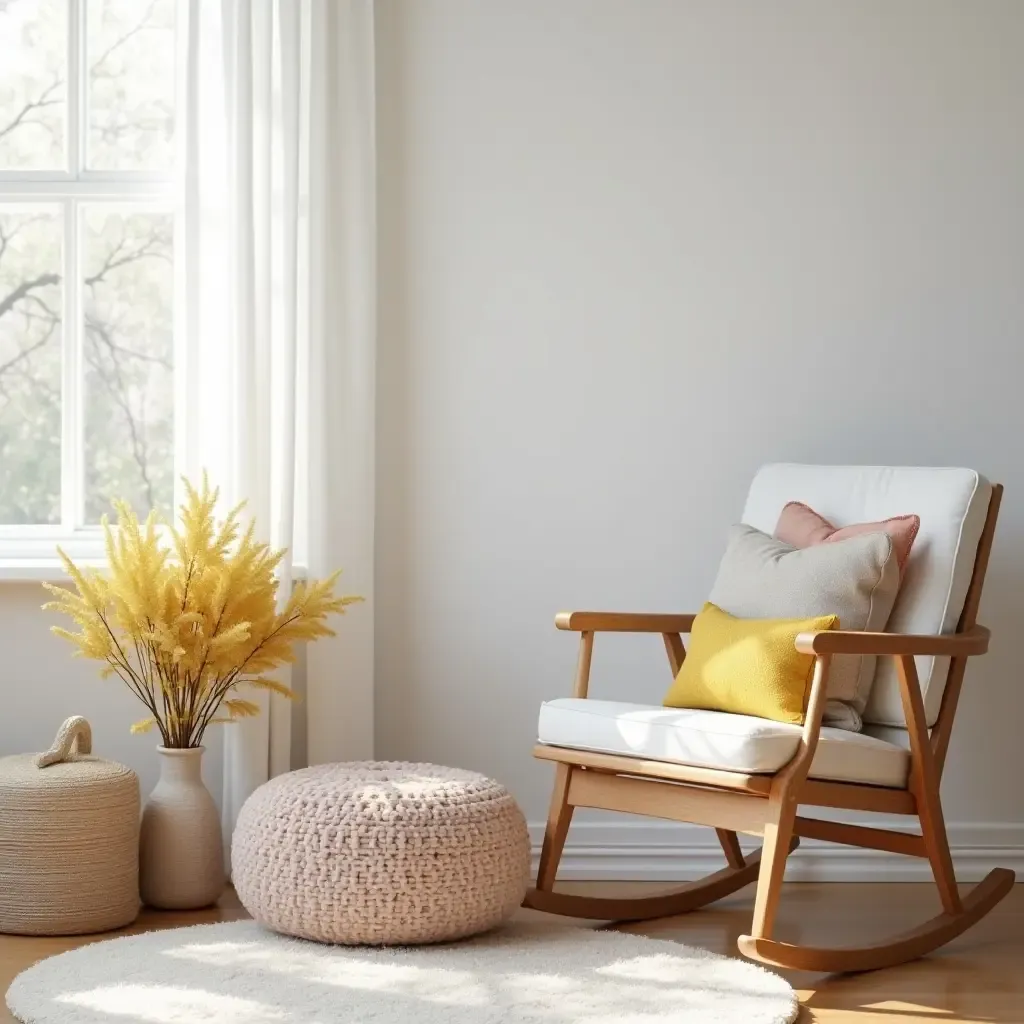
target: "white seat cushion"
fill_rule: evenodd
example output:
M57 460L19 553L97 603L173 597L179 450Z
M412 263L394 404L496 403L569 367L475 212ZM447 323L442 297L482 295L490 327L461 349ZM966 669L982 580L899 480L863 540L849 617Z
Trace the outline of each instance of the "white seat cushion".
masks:
M563 698L541 704L537 737L542 744L746 773L773 773L787 763L796 751L803 727L749 716L591 699ZM902 788L906 784L910 756L906 749L865 734L825 727L822 731L809 776L816 778Z
M898 515L917 514L922 521L886 631L935 635L954 632L962 611L988 509L992 486L971 469L772 464L760 468L751 485L741 521L771 535L786 502L802 501L837 526L878 521ZM879 725L906 726L892 658L879 658L863 721ZM949 665L949 658L917 657L916 662L929 727L937 721Z

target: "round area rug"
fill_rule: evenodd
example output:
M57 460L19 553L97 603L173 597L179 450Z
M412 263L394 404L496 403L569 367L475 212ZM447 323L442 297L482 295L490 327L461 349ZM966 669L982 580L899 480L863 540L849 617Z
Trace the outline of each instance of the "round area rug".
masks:
M133 1022L204 1024L584 1024L790 1024L798 1015L798 1001L786 980L757 966L671 942L618 933L542 923L515 923L468 941L432 946L386 948L328 946L277 935L248 920L147 933L99 942L41 961L17 977L6 995L9 1008L25 1024L127 1024Z

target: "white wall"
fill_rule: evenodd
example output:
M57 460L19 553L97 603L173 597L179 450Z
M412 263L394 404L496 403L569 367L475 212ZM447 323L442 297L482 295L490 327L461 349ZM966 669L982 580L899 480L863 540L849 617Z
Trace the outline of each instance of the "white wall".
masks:
M943 789L961 866L1024 854L1020 674L1015 646L1024 612L1024 61L1024 5L1016 1L870 0L840 4L706 0L381 0L378 25L381 252L377 594L377 756L434 760L483 770L510 784L534 823L544 815L551 770L529 758L539 701L568 692L575 653L573 639L552 629L552 613L565 607L695 611L708 592L727 526L738 517L750 474L765 460L969 465L1008 485L982 616L995 632L992 653L970 670ZM658 702L669 680L658 641L598 638L592 693ZM662 829L585 826L571 840L605 870L636 866L613 845L677 842Z
M145 709L118 678L99 680L99 664L72 657L73 646L49 633L50 625L68 623L52 613L44 613L39 606L49 598L40 583L0 583L0 635L3 645L0 673L0 755L48 750L63 719L73 715L84 715L92 726L94 754L129 765L138 773L143 800L156 783L159 770L155 748L159 741L159 733L131 736L130 724L147 716ZM219 805L222 787L222 738L218 726L207 732L204 762L204 779Z

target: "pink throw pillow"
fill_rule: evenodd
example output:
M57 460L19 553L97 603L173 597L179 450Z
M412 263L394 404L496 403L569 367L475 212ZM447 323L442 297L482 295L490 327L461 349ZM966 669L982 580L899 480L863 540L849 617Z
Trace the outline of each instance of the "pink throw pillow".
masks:
M902 579L915 539L920 527L920 517L916 515L904 515L876 522L837 527L805 504L796 501L787 503L783 509L774 532L775 538L797 548L804 548L827 542L842 540L860 534L883 531L890 537Z

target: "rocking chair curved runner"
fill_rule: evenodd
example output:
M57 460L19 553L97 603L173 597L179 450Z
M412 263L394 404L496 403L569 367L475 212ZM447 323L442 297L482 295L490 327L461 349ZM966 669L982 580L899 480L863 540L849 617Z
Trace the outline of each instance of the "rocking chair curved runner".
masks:
M990 634L976 619L1003 490L969 470L770 465L757 472L748 497L742 521L770 533L785 502L801 499L840 525L918 512L922 526L886 633L833 630L798 635L796 648L816 658L804 725L788 725L741 716L587 699L594 636L601 631L661 634L673 676L686 658L682 636L690 631L695 615L586 612L559 613L555 626L581 634L573 697L544 703L534 756L556 764L556 776L535 886L523 904L547 912L597 920L635 921L680 914L703 906L758 880L751 932L739 938L739 951L757 961L787 968L828 972L862 971L891 966L926 955L955 938L982 918L1009 892L1016 878L1011 870L995 868L965 897L958 892L938 790L968 658L986 653ZM873 945L851 948L822 948L788 944L773 937L787 856L804 837L928 859L937 886L943 912L918 927ZM554 892L557 868L575 807L600 808L715 827L727 863L723 869L701 880L655 895L619 900ZM822 726L831 658L846 655L877 656L877 667L862 734ZM920 834L801 816L800 805L919 817ZM763 837L759 852L743 854L736 833Z

